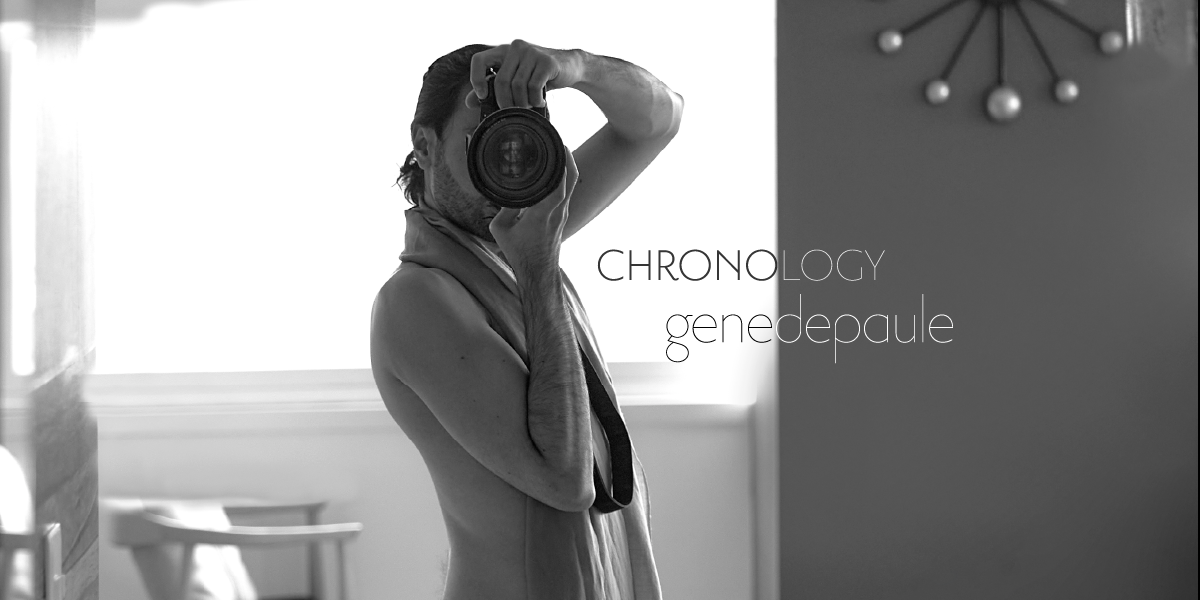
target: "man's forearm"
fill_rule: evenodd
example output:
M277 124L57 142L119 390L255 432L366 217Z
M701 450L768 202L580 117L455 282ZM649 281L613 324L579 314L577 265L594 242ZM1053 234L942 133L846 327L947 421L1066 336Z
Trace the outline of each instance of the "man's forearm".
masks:
M624 137L631 140L650 139L674 134L678 129L682 113L683 99L646 70L631 63L619 59L591 54L582 50L570 50L572 57L579 62L580 79L571 86L586 94L599 107L615 130Z
M543 269L525 269L517 274L521 287L521 300L524 317L529 368L527 403L528 426L531 440L562 487L560 491L576 500L585 500L574 496L585 495L591 485L593 457L591 449L590 410L585 377L559 270L552 267Z

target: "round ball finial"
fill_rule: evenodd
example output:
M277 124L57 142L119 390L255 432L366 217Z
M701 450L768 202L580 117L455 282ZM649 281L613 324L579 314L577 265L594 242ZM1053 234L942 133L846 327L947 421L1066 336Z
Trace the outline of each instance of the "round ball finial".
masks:
M1073 102L1079 97L1079 87L1074 81L1066 79L1061 79L1056 82L1054 89L1054 94L1057 101L1063 104L1068 104Z
M887 54L892 54L898 52L901 48L903 44L903 36L899 31L893 30L885 30L878 35L877 44L881 51Z
M1006 85L995 87L989 94L986 105L989 116L996 121L1004 122L1014 119L1019 115L1021 108L1021 99L1016 89Z
M939 105L945 103L949 98L951 91L947 81L938 79L928 82L925 88L925 96L928 102L933 105Z
M1101 34L1098 39L1098 44L1101 51L1106 54L1111 55L1120 52L1125 47L1125 40L1122 34L1116 31L1109 30Z

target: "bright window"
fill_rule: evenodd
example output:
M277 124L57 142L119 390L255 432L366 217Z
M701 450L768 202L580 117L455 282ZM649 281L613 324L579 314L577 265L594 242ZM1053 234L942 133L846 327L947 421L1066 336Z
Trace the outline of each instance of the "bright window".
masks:
M98 24L85 54L92 78L86 172L94 223L95 329L98 373L233 371L368 368L369 311L376 291L398 264L407 201L392 183L411 146L408 131L422 74L435 57L470 42L505 43L515 38L623 58L648 69L687 99L682 131L654 165L594 224L564 246L564 266L583 296L609 362L664 361L666 319L673 313L773 313L774 282L607 282L595 270L603 250L750 250L774 247L774 3L764 0L741 2L735 10L663 0L573 4L535 0L501 11L494 2L417 3L345 1L252 0L152 5L140 11L127 0L97 0ZM577 147L604 119L583 94L564 89L549 96L553 120L570 147ZM708 358L728 360L736 349L705 349Z

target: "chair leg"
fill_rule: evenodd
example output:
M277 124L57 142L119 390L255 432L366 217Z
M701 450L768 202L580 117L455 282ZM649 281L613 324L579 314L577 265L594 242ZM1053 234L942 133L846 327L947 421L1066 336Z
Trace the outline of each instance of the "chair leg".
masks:
M347 571L347 565L345 553L345 540L337 540L337 551L339 566L339 589L338 600L349 600L348 592Z
M321 545L318 543L313 543L308 546L309 576L309 587L312 600L324 600L324 588L323 565L320 550Z
M321 558L321 543L311 543L308 548L309 572L309 589L312 600L323 600L325 593L324 587L323 566ZM306 519L307 525L313 526L318 524L319 514L321 507L314 507L306 510Z
M16 551L7 549L0 545L0 600L6 600L8 596L9 580L12 574L13 567L11 565L15 563Z
M177 600L189 600L187 598L193 573L194 564L195 544L184 544L183 549L183 559L181 571L182 576L177 594Z

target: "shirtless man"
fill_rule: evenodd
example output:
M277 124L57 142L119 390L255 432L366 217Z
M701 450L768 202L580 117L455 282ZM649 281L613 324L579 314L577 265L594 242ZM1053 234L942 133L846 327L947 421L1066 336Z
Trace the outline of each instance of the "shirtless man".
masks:
M430 471L443 513L451 551L444 599L601 600L658 600L660 592L649 546L648 503L641 488L630 507L606 515L594 509L593 461L607 484L611 482L605 442L596 443L597 418L589 406L589 393L571 301L558 267L560 244L587 224L619 196L671 140L680 126L683 98L639 66L577 50L555 50L517 40L501 46L469 46L437 59L425 76L411 132L413 147L399 178L415 211L447 220L507 263L515 280L526 359L498 331L495 317L463 283L443 270L404 262L380 290L372 312L371 352L374 377L390 413L420 451ZM543 105L541 90L572 87L586 94L607 117L607 123L570 155L563 184L543 201L526 209L499 209L473 188L466 162L466 139L479 123L479 99L487 95L486 69L496 67L495 94L499 107Z

